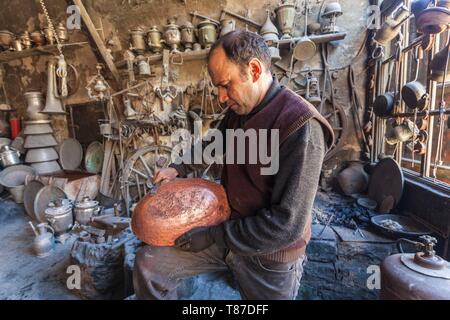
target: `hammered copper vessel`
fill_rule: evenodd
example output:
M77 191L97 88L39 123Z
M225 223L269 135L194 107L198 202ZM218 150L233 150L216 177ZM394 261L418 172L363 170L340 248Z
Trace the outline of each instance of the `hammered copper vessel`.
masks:
M138 204L134 211L132 219L132 227L133 231L141 241L154 246L172 246L177 238L186 232L196 227L217 225L229 219L230 215L230 209L225 191L221 185L202 179L177 179L159 187L156 193L148 195L141 201Z

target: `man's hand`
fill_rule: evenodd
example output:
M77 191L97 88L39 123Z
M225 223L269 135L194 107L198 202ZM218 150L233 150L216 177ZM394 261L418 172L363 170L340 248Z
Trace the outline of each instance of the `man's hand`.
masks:
M160 183L163 184L173 180L178 176L178 173L176 169L172 168L164 168L157 171L153 180L153 183L156 184Z
M187 232L178 238L175 242L175 246L184 251L198 252L203 250L211 246L215 242L214 237L214 228L208 227L199 227L191 230Z

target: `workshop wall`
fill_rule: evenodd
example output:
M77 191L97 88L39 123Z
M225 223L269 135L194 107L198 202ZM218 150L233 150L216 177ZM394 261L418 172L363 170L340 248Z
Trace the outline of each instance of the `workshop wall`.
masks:
M365 69L366 57L365 47L367 15L366 10L370 0L340 0L344 15L336 19L340 31L347 32L346 38L333 45L328 46L328 63L333 84L331 93L329 84L326 92L321 92L322 98L334 99L335 108L345 112L346 130L343 134L340 149L325 165L325 172L332 175L341 169L346 160L359 158L362 150L362 137L355 123L355 116L362 118L365 104L366 73ZM266 10L274 10L279 4L278 0L265 1L251 0L207 1L117 0L83 0L95 26L104 28L100 32L117 63L122 60L124 52L129 46L129 30L139 24L148 27L155 25L162 27L167 24L167 18L176 17L178 26L190 18L189 12L196 11L219 21L222 7L263 24L266 19ZM24 116L26 105L22 94L31 88L46 92L46 64L49 56L42 55L9 62L5 65L7 94L11 104L17 109L20 116ZM81 80L78 92L66 100L66 105L81 105L90 102L85 87L89 78L95 74L95 64L102 61L95 49L95 45L88 35L87 31L84 27L79 31L70 31L70 42L81 42L90 41L90 45L82 45L65 49L66 60L76 67ZM10 0L0 13L0 30L5 29L17 34L27 30L31 32L45 26L45 17L37 0ZM293 63L293 72L289 81L289 69L291 62L291 53L287 50L282 50L281 55L283 59L274 67L274 71L281 82L296 90L302 89L300 85L306 74L304 70L313 69L315 76L319 78L321 90L323 89L323 63L319 51L311 61ZM170 65L171 73L178 86L197 85L203 78L205 61L187 61L180 65ZM66 8L72 1L46 1L50 15L54 22L64 21L67 17ZM61 140L69 135L70 129L64 116L53 117L57 140ZM356 78L354 86L361 105L357 115L352 103L349 82L349 66L353 67ZM317 22L324 2L319 0L312 0L313 7L308 16L310 23ZM298 14L294 36L302 36L304 31L304 14ZM151 69L155 76L152 81L156 84L160 83L161 65L154 65ZM331 114L333 107L330 103L325 103L323 113ZM333 114L329 119L337 119L334 126L338 128L344 127ZM236 19L237 28L247 28L243 22ZM112 80L111 75L105 72L108 81ZM258 31L249 24L248 30ZM199 23L198 18L193 24ZM302 6L302 0L297 3Z

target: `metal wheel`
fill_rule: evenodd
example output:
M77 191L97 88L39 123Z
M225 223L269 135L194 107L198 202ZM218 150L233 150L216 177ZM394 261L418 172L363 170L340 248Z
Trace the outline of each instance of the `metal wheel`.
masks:
M335 135L334 145L325 156L324 161L326 161L330 159L337 153L341 150L347 133L348 127L348 122L347 117L344 110L341 106L337 105L334 106L327 100L323 107L322 114L332 127Z
M132 204L141 200L150 190L153 186L152 182L156 170L163 168L167 168L171 163L171 153L172 149L166 146L157 145L153 145L139 150L129 157L125 165L121 181L121 192L127 208L127 212L129 215L129 210Z

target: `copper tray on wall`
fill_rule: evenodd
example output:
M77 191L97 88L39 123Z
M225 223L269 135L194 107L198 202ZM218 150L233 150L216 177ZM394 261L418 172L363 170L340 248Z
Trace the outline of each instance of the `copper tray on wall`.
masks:
M154 195L148 195L137 204L132 217L132 230L141 241L154 246L172 246L177 238L186 232L196 227L217 225L229 219L231 211L228 202L224 188L220 185L210 181L201 179L178 179L160 186Z

